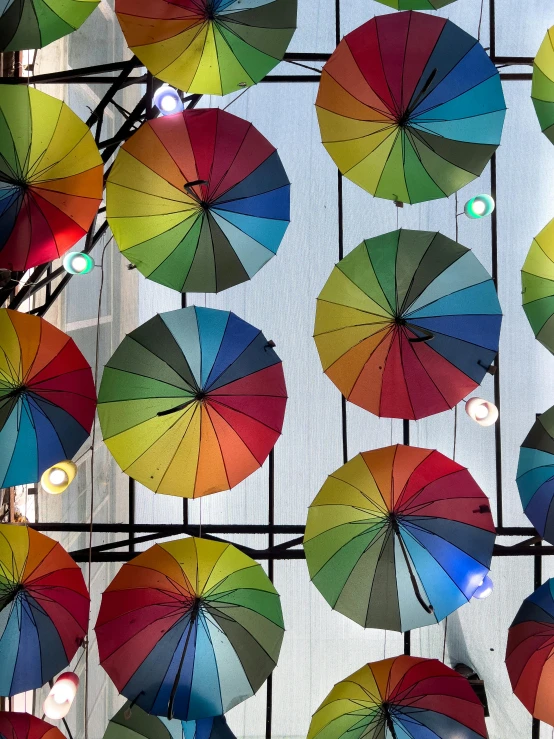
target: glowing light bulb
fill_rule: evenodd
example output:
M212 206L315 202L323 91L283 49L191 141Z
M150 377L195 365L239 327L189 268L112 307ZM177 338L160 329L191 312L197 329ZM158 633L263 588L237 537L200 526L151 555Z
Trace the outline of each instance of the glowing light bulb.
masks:
M68 480L68 476L66 472L60 468L55 467L50 470L48 478L51 484L56 486L64 484Z
M47 492L54 495L63 493L75 478L77 471L76 465L71 460L65 460L53 466L45 471L41 477L41 486Z
M470 418L483 427L492 426L498 420L499 414L498 408L492 403L481 398L471 398L466 404L465 408L466 412Z
M67 715L75 698L79 684L79 678L75 673L67 672L58 677L44 703L43 710L45 715L49 718L55 720L61 720Z
M487 574L483 579L480 586L473 592L473 597L477 599L484 599L488 597L492 593L494 588L494 584L491 578Z
M90 255L80 252L68 252L63 259L63 266L66 271L67 272L72 275L81 275L90 273L95 265L95 261Z
M466 216L472 219L477 219L485 217L489 215L494 211L495 205L495 200L489 195L483 194L475 197L466 202L464 209L464 212Z
M153 98L153 102L163 115L172 115L184 111L184 105L177 91L173 88L167 85L163 85L156 92Z

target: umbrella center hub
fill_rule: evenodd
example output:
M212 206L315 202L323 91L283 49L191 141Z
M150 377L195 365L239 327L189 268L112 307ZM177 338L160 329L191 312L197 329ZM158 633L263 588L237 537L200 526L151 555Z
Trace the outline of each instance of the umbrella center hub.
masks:
M405 127L409 124L410 120L410 113L407 109L399 115L397 119L397 124L401 127Z
M215 10L212 2L208 2L206 7L205 10L205 16L206 20L212 21L216 19Z
M203 211L207 212L208 210L209 212L210 205L211 204L207 201L202 200L199 204Z
M399 315L396 315L394 319L394 323L398 326L405 326L406 324L406 319Z
M204 391L200 390L196 393L195 398L198 402L202 402L206 399L207 395L208 394Z

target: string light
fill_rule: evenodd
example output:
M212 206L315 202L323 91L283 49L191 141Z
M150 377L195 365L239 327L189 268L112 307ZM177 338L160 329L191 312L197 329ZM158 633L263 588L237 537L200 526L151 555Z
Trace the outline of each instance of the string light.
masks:
M495 205L494 199L489 195L485 194L481 194L467 201L464 208L464 212L466 216L472 219L479 219L490 215L494 211Z
M68 713L75 697L79 686L79 678L75 673L67 672L58 677L44 703L43 708L44 714L49 718L55 720L63 719Z
M90 255L80 252L70 252L64 256L62 264L67 273L74 275L81 275L90 273L95 265L95 261Z
M467 415L478 424L484 427L492 426L498 420L499 414L498 408L492 403L481 398L471 398L466 404L465 408Z
M184 109L184 105L177 91L173 88L167 85L163 85L158 89L154 95L153 100L154 105L158 108L162 115L171 115L182 112Z
M53 466L45 471L41 478L41 485L44 490L49 493L55 495L63 493L75 478L77 471L76 465L71 460L65 460Z

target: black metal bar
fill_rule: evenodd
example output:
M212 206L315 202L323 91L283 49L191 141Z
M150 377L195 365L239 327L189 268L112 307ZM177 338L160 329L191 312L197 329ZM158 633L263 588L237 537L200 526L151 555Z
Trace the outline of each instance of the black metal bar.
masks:
M498 527L503 527L503 491L502 468L502 446L501 429L502 421L500 413L495 428L495 466L497 502L496 507L496 523ZM491 215L491 247L492 277L498 292L498 210L496 206ZM494 388L494 402L500 412L501 406L500 365L498 353L493 363L497 370L493 376ZM495 202L497 197L497 156L495 152L491 157L490 178L490 187L491 195Z
M128 514L130 531L129 529L129 553L135 553L135 545L136 541L135 534L136 506L136 491L134 478L130 477L128 479L128 505L129 509ZM121 546L114 542L113 546Z
M258 560L276 561L283 560L298 560L305 559L305 555L303 550L277 551L272 552L251 550L236 544L232 544L236 547L250 556ZM94 556L93 562L97 563L112 562L128 562L137 555L127 552L101 552ZM71 555L76 562L88 562L88 549L86 553L82 551Z
M193 524L186 525L180 524L148 524L138 523L131 527L128 523L93 523L93 533L128 533L132 530L136 533L158 533L161 537L182 534L188 534L199 537L199 525ZM285 525L275 524L271 527L265 524L202 524L202 532L215 534L219 533L226 534L252 534L269 535L270 531L274 534L290 534L303 535L305 526L301 525ZM88 532L91 524L83 523L63 523L42 522L27 524L36 531L69 533L78 532Z
M489 0L489 55L492 60L496 60L496 27L495 4L495 0Z
M535 556L534 561L534 588L535 590L541 586L542 582L542 561L540 556ZM540 739L540 721L533 717L532 726L532 739ZM536 548L544 549L539 542L535 547Z
M274 546L275 505L275 468L274 449L272 449L269 455L268 462L268 522L269 526L268 543L268 549L272 550ZM273 693L273 687L272 674L270 674L267 680L266 705L266 722L265 733L266 739L271 739L272 733ZM268 562L268 576L271 582L274 583L274 562L271 558Z
M500 73L500 76L503 81L517 80L524 81L532 81L532 73Z

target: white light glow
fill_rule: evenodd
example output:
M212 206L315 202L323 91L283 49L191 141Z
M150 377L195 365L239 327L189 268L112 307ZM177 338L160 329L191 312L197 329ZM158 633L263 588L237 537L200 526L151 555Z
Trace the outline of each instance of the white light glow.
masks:
M489 415L489 411L486 405L482 404L478 406L477 407L475 411L475 418L479 420L484 420Z
M82 272L82 271L87 268L88 264L87 260L81 256L75 256L72 261L71 264L76 273Z
M491 426L498 420L499 415L498 408L492 403L481 398L471 398L466 404L465 408L467 415L478 424L484 427Z
M56 485L56 486L65 484L68 480L68 476L66 472L59 468L55 467L50 470L49 476L49 481L52 485Z
M68 714L76 694L79 684L79 679L75 673L68 672L62 674L54 684L44 703L43 710L45 715L49 718L55 720L61 720Z
M167 85L164 85L158 89L153 98L153 103L163 115L170 115L184 111L184 105L177 91L173 88Z
M476 215L483 215L486 211L486 204L482 200L476 199L473 204L473 210Z
M474 591L473 597L477 599L484 599L491 595L494 588L494 584L488 574L483 579L480 586Z
M160 101L160 105L161 109L165 112L174 112L177 107L177 101L172 94L166 94L161 97Z

